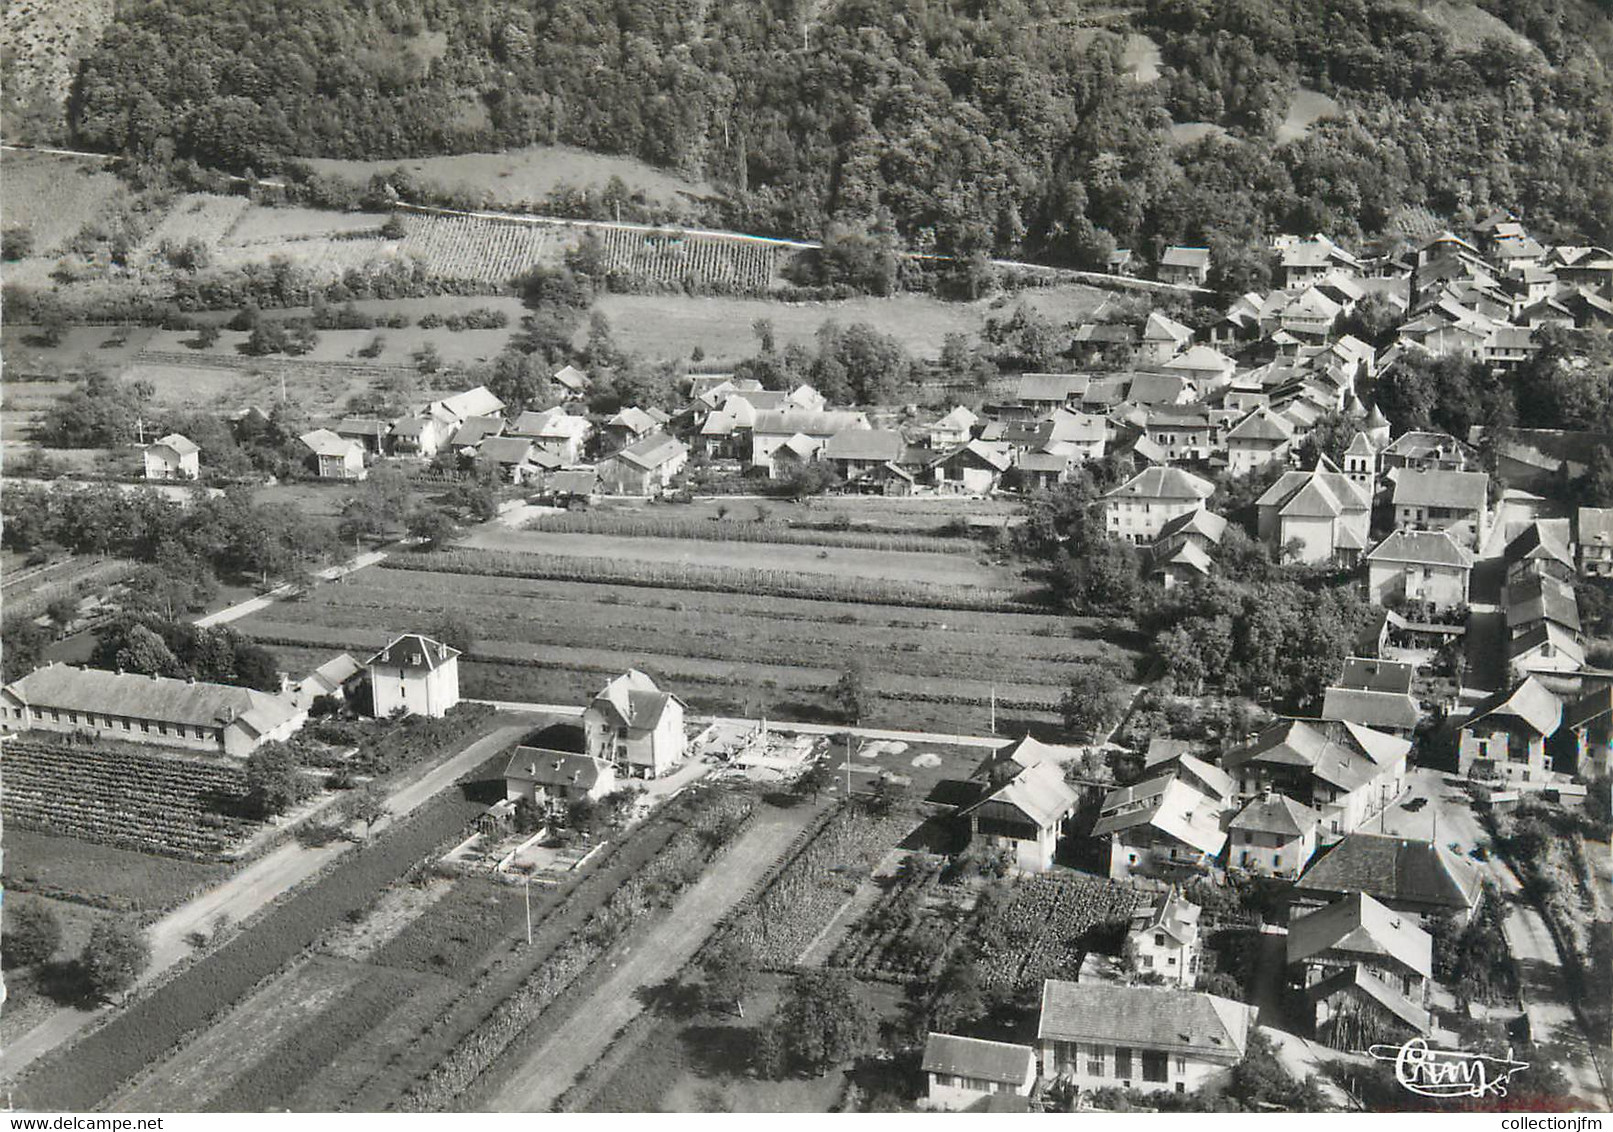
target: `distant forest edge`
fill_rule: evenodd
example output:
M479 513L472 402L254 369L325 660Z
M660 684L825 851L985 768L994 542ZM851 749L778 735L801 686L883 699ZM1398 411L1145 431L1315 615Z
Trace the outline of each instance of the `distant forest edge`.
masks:
M1431 213L1460 226L1495 207L1515 210L1546 240L1613 243L1613 0L1157 0L1103 7L1080 0L240 0L129 0L84 59L64 113L43 91L9 90L4 108L10 141L62 141L165 166L184 164L326 182L291 156L392 160L553 144L630 157L711 187L711 195L689 194L677 219L766 235L816 238L836 228L874 234L914 253L994 255L1100 270L1116 245L1154 259L1167 243L1208 245L1215 254L1217 290L1262 287L1268 234L1323 231L1343 240L1400 234ZM1301 90L1336 99L1339 111L1282 143L1279 129ZM1160 47L1160 78L1146 83L1124 63L1127 33L1144 34ZM1215 127L1193 144L1173 145L1171 126Z

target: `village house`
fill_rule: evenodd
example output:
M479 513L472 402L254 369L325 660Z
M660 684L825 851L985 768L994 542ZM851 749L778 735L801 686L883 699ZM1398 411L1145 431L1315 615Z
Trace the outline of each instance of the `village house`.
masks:
M1061 409L1056 411L1039 425L1036 442L1031 447L1047 453L1064 457L1073 462L1100 459L1104 456L1107 444L1114 427L1105 416Z
M597 472L600 484L606 491L621 495L652 496L663 493L687 464L688 452L682 442L667 434L656 433L615 453L598 463Z
M0 690L0 711L10 731L42 731L63 734L86 734L98 740L106 739L244 757L264 742L288 740L306 720L306 709L298 706L290 694L277 695L242 687L52 663L34 670Z
M1159 281L1181 285L1204 286L1209 272L1211 259L1209 249L1200 247L1169 246L1160 260L1158 275Z
M1418 471L1475 471L1479 466L1477 454L1468 446L1445 433L1412 430L1404 433L1383 449L1380 455L1380 470L1385 474L1398 469Z
M1024 492L1031 492L1051 490L1059 484L1069 480L1072 466L1070 458L1045 452L1016 452L1013 457L1013 466L1003 479L1004 486Z
M317 667L294 687L294 702L304 710L308 710L316 699L326 696L338 701L346 701L349 692L360 683L365 671L363 665L349 653L343 652Z
M457 426L474 417L500 417L506 408L506 404L485 386L478 386L432 403L425 409L425 414Z
M158 439L143 450L144 477L148 480L196 480L199 476L199 447L181 434L171 433Z
M1432 1022L1425 1006L1432 981L1432 939L1411 916L1396 912L1364 893L1352 891L1335 902L1290 920L1286 949L1292 983L1304 992L1313 1012L1313 1021L1318 1039L1336 1048L1357 1049L1387 1034L1403 1039L1429 1033Z
M1484 472L1420 471L1405 469L1394 475L1393 503L1396 526L1404 530L1448 531L1459 544L1475 550L1483 545L1488 533L1489 512L1487 498L1489 478Z
M1505 588L1505 613L1509 644L1509 660L1516 670L1531 672L1570 672L1579 670L1585 660L1577 598L1572 585L1546 573L1509 581Z
M811 461L831 436L850 429L867 429L871 427L865 413L852 410L790 410L758 412L752 430L751 465L768 469L770 478L783 478L801 462ZM791 455L783 459L775 458L780 448L790 448Z
M928 427L927 432L930 445L935 448L942 449L967 443L974 435L974 431L980 423L980 418L968 408L960 405L953 408L945 415Z
M830 464L841 478L849 483L886 464L901 462L908 447L905 439L899 431L882 429L852 429L830 436L821 449L819 458Z
M1562 582L1572 582L1576 574L1575 558L1569 543L1566 519L1537 519L1529 523L1506 544L1502 554L1506 565L1506 586L1515 586L1521 582L1536 577L1549 577Z
M518 745L505 769L506 801L518 801L524 799L540 806L565 806L583 800L598 801L616 789L615 769L609 761L578 753Z
M1410 741L1352 722L1329 722L1289 718L1276 721L1256 735L1249 743L1226 754L1221 765L1237 779L1239 795L1254 798L1270 790L1300 801L1321 814L1323 838L1350 834L1404 793Z
M539 450L530 438L516 436L494 436L483 440L476 453L477 463L492 468L499 479L519 485L540 481L543 473L561 468L562 462L556 455Z
M1295 428L1287 418L1262 404L1253 409L1226 434L1228 472L1235 476L1241 476L1265 467L1276 461L1286 459L1295 438Z
M1278 793L1267 792L1249 801L1232 819L1228 827L1227 865L1247 872L1291 879L1299 874L1316 850L1321 815L1311 808Z
M586 443L595 431L592 423L585 417L568 414L563 408L556 407L538 412L524 412L510 429L510 435L531 440L536 450L548 453L557 458L566 466L577 464L582 460Z
M604 426L605 442L607 451L616 451L634 444L648 436L662 431L665 424L664 414L659 417L637 406L629 406L623 408L607 420Z
M1506 788L1538 789L1550 784L1552 760L1546 749L1546 740L1556 732L1563 719L1563 703L1534 676L1528 676L1513 686L1502 690L1481 701L1461 726L1458 748L1458 773L1464 777L1497 780Z
M1279 265L1283 275L1283 287L1288 288L1301 287L1320 280L1332 272L1342 272L1355 276L1362 274L1362 265L1360 261L1324 235L1319 234L1310 239L1293 243L1283 249Z
M308 452L309 463L318 477L328 479L363 480L366 476L363 448L352 440L344 439L329 429L317 429L302 435L299 439Z
M1010 454L1004 446L979 440L972 440L966 444L933 459L926 469L926 474L938 491L944 494L987 495L996 489L1012 462Z
M1580 507L1576 513L1577 572L1587 577L1613 577L1613 508Z
M674 694L660 690L649 676L633 668L609 682L592 700L582 716L587 753L614 764L630 777L658 778L682 763L688 750L684 724L686 704Z
M393 424L387 439L395 455L429 459L441 451L452 431L452 427L429 416L417 416L400 419Z
M1157 974L1168 984L1175 984L1191 989L1194 985L1201 968L1200 907L1184 898L1177 886L1171 885L1157 903L1140 910L1133 915L1123 951L1132 969L1138 974Z
M385 453L392 430L392 424L385 420L369 417L347 417L340 420L334 429L337 435L357 443L363 448L366 455L381 455Z
M372 697L372 712L375 717L385 719L400 711L409 715L441 717L460 701L457 661L462 652L421 634L411 633L400 636L365 661Z
M1409 738L1421 721L1421 709L1412 691L1415 674L1414 664L1369 657L1353 657L1346 658L1340 677L1325 690L1321 718L1327 721L1357 723L1388 734Z
M1110 537L1121 538L1138 544L1155 542L1168 521L1201 507L1214 491L1213 483L1180 469L1157 466L1146 468L1103 496L1106 516L1106 529Z
M1179 989L1125 986L1049 979L1044 982L1038 1030L1042 1074L1049 1080L1060 1079L1082 1091L1110 1088L1136 1089L1141 1091L1186 1093L1220 1081L1243 1057L1255 1023L1256 1007L1212 995Z
M467 417L453 432L447 446L457 452L468 455L473 454L486 438L501 436L505 429L505 421L501 415Z
M1167 461L1194 461L1207 462L1215 450L1214 438L1216 430L1209 408L1199 405L1156 405L1147 412L1145 427L1146 436L1163 452Z
M1212 551L1219 546L1227 525L1226 519L1201 507L1166 522L1149 551L1148 569L1150 576L1169 589L1209 575L1213 569Z
M1194 335L1189 327L1155 310L1146 318L1138 353L1138 362L1150 364L1163 364L1187 349L1192 343Z
M1350 565L1363 553L1368 545L1371 505L1361 489L1324 456L1319 456L1313 471L1287 470L1257 499L1257 526L1259 538L1286 561L1314 564L1333 562Z
M1349 835L1315 859L1289 892L1294 916L1304 909L1332 904L1349 894L1363 893L1393 911L1417 917L1424 928L1433 919L1446 915L1454 916L1460 925L1468 922L1482 894L1482 877L1477 869L1444 846L1432 842L1358 831Z
M1085 375L1071 374L1025 373L1019 377L1015 399L1028 416L1034 419L1040 419L1060 408L1078 408L1091 379Z
M1108 839L1109 876L1116 880L1139 876L1173 879L1202 874L1213 864L1227 842L1221 823L1229 808L1226 798L1204 793L1175 772L1110 792L1104 799L1091 835Z
M1063 826L1079 804L1078 794L1066 783L1058 757L1060 750L1027 737L987 758L973 775L981 796L958 811L967 821L972 842L1012 853L1014 869L1024 872L1042 872L1051 869Z
M929 1032L920 1066L927 1079L927 1108L943 1111L966 1110L992 1096L1005 1095L1028 1097L1037 1074L1036 1052L1032 1047L955 1035Z
M1585 692L1565 711L1562 728L1573 740L1574 773L1581 779L1607 776L1613 772L1613 686L1605 684Z
M1450 531L1395 530L1368 554L1367 597L1372 603L1385 606L1410 602L1428 605L1437 610L1465 609L1469 600L1469 585L1474 562L1473 554L1453 538Z
M568 401L576 401L585 398L592 382L585 372L569 364L552 375L551 380L559 388L562 399Z

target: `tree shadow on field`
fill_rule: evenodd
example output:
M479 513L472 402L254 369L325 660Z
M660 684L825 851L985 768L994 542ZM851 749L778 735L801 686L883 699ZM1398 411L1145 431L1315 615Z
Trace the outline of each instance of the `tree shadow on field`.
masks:
M680 981L675 975L660 983L637 988L632 995L646 1008L674 1021L682 1022L695 1018L700 1012L704 1003L704 992L701 986Z
M40 994L60 1006L89 1010L99 1005L100 1000L91 988L88 973L80 959L51 961L41 965L34 972L35 985Z
M682 1039L691 1068L699 1076L709 1078L741 1077L747 1074L756 1042L756 1031L742 1023L736 1016L731 1024L711 1023L689 1026L682 1031Z

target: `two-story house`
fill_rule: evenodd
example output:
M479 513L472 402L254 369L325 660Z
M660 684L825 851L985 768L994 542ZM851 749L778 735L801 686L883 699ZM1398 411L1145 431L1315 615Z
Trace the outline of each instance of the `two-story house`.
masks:
M372 698L372 712L376 718L388 718L395 712L439 718L460 701L457 661L462 654L456 649L418 633L409 633L399 637L365 661Z
M674 694L660 690L650 677L634 668L609 682L592 700L582 716L587 754L616 765L627 776L658 779L685 759L687 740L684 723L686 705Z
M1139 911L1132 918L1122 953L1136 973L1158 975L1168 984L1175 984L1191 989L1194 985L1201 967L1200 907L1185 899L1177 886L1171 885L1156 903Z
M1215 491L1211 482L1177 468L1155 466L1144 469L1104 496L1107 532L1111 537L1125 539L1137 543L1153 543L1166 522L1201 506Z
M1249 801L1233 818L1228 827L1227 865L1252 873L1289 878L1296 877L1315 852L1321 815L1314 810L1281 794L1267 792Z
M1324 456L1319 456L1315 467L1309 471L1294 470L1283 473L1257 500L1257 527L1260 538L1276 553L1288 556L1288 560L1310 564L1333 562L1348 564L1355 562L1368 546L1371 504L1361 489Z
M1352 893L1363 893L1396 912L1416 916L1424 927L1439 917L1450 915L1465 925L1481 899L1483 878L1476 867L1440 844L1424 840L1357 831L1321 853L1301 875L1289 893L1293 916L1303 909L1331 904Z
M1475 549L1483 545L1488 533L1489 511L1487 498L1489 478L1485 472L1421 471L1406 469L1394 475L1393 503L1396 526L1404 530L1447 531L1464 547Z
M1292 982L1310 1002L1316 1034L1321 1041L1336 1048L1355 1049L1384 1033L1403 1039L1429 1033L1431 1026L1426 1004L1432 977L1432 939L1412 916L1395 911L1363 892L1351 892L1330 904L1290 920L1286 949Z
M1411 741L1351 722L1337 722L1289 718L1272 723L1247 744L1228 753L1222 761L1223 768L1235 777L1239 796L1256 797L1270 790L1301 802L1320 813L1322 820L1320 835L1325 841L1354 831L1404 793Z
M1231 805L1226 798L1206 792L1177 773L1170 773L1110 792L1103 801L1091 835L1108 839L1109 875L1115 879L1144 876L1173 879L1201 874L1219 857L1227 841L1222 825Z
M1473 554L1446 530L1429 531L1400 529L1393 532L1367 554L1367 596L1372 603L1385 606L1406 602L1426 604L1440 611L1466 607L1469 600L1470 579L1474 563Z
M972 839L988 848L1010 851L1016 871L1041 872L1052 867L1060 835L1079 804L1079 796L1065 780L1056 749L1028 737L994 754L977 769L973 778L977 799L959 810L959 816L967 820Z
M1613 577L1613 508L1580 507L1576 514L1577 565L1579 573L1587 577Z
M1295 427L1288 418L1264 405L1256 407L1228 431L1226 438L1228 469L1232 475L1244 475L1265 467L1277 461L1286 459L1294 441Z
M1507 788L1536 789L1549 784L1552 763L1545 741L1558 730L1563 714L1562 702L1534 676L1528 676L1518 683L1496 693L1479 703L1461 727L1458 748L1458 773L1465 777L1498 780Z
M199 446L179 433L171 433L160 438L143 450L144 475L147 480L197 479L199 475Z

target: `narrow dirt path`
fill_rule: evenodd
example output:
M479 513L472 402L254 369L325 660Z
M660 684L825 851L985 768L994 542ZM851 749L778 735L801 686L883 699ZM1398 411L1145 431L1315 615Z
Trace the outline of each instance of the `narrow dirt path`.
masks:
M617 1032L644 1009L638 991L660 984L682 969L722 918L756 885L817 813L817 808L803 805L789 809L765 811L694 886L678 899L668 916L649 933L615 958L615 969L514 1073L489 1107L491 1111L547 1111L580 1074L603 1056Z

